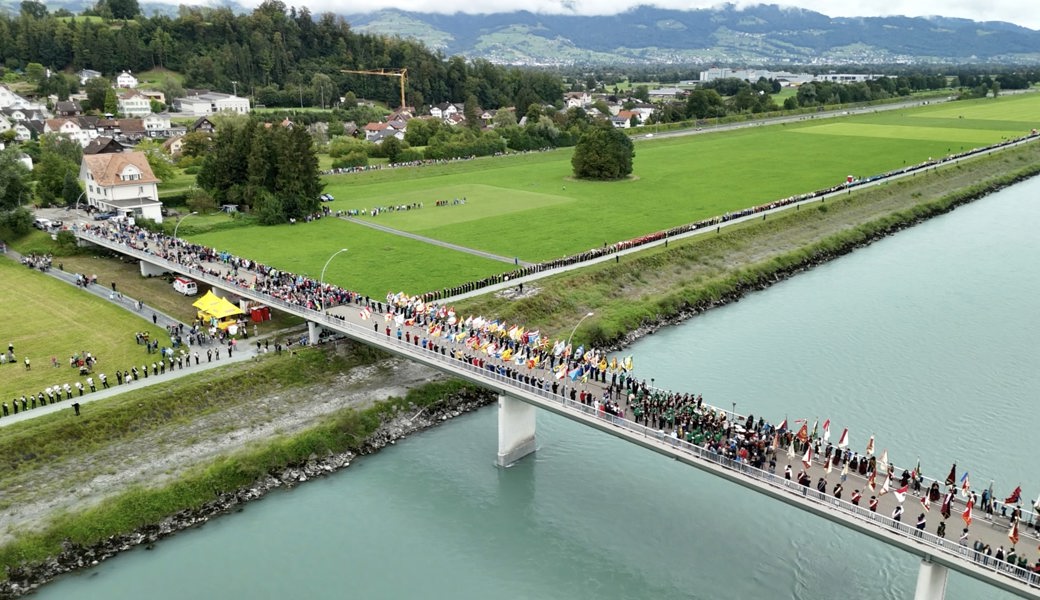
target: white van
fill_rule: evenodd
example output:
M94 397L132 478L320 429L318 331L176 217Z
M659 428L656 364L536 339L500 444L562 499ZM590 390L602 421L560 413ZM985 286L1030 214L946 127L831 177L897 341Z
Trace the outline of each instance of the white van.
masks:
M177 292L187 296L192 296L197 294L198 290L196 282L190 279L182 277L178 277L174 279L173 286Z

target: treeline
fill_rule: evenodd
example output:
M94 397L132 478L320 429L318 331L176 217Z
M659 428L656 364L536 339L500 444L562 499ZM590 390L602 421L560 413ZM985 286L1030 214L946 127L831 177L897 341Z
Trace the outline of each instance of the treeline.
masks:
M341 69L408 68L406 102L414 107L452 101L458 102L473 94L483 108L518 106L556 101L563 91L560 76L548 72L502 67L483 60L468 62L460 57L445 58L412 41L355 33L343 18L325 12L316 18L307 8L288 8L279 0L268 0L248 14L235 14L231 9L181 6L177 15L141 16L135 0L108 3L77 17L62 9L53 13L40 1L26 0L17 15L0 14L0 65L7 69L23 69L35 63L56 73L92 69L107 74L163 68L185 74L183 86L249 94L263 104L275 106L330 106L348 90L360 97L399 105L399 82L396 78L341 73ZM66 77L56 76L40 83L54 93L69 92Z

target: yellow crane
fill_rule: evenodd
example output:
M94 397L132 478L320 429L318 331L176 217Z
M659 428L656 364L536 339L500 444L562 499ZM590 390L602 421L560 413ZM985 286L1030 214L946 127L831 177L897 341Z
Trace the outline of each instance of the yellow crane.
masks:
M384 68L372 70L358 70L340 69L344 73L396 77L400 79L400 108L405 108L405 88L406 84L407 68L396 69Z

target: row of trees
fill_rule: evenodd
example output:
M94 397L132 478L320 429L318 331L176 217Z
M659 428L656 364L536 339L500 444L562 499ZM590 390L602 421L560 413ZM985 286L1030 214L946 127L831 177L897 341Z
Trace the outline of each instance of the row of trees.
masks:
M445 58L410 40L354 33L342 18L329 13L316 17L306 8L289 8L278 0L267 0L249 14L235 14L231 9L181 6L177 15L141 16L133 6L124 6L132 0L108 0L96 17L73 17L67 12L50 13L42 2L25 0L18 15L0 14L0 65L20 69L33 62L57 72L90 68L109 74L125 70L142 71L159 67L184 73L187 87L247 91L262 104L273 106L332 106L332 100L351 89L359 97L385 101L395 107L399 102L398 80L392 78L345 74L340 69L409 68L407 101L412 107L461 100L472 94L483 108L556 101L562 93L562 79L554 73L498 66L483 60L468 62L461 57ZM59 82L42 82L60 90L69 87Z

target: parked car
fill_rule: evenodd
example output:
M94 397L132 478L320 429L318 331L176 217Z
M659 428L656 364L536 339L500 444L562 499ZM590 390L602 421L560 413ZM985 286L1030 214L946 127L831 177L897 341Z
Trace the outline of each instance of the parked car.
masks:
M35 218L34 221L34 227L43 231L48 231L52 226L51 220L44 218Z
M327 194L323 194L319 197L322 202L330 202L335 200L334 196L326 193Z
M114 212L99 212L94 215L93 219L97 221L108 220L116 216Z

